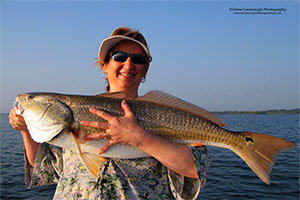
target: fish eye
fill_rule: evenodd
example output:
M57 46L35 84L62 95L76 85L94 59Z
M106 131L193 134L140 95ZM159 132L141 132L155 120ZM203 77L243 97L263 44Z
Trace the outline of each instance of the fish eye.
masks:
M28 95L27 98L28 100L32 100L34 97L34 95L32 94Z

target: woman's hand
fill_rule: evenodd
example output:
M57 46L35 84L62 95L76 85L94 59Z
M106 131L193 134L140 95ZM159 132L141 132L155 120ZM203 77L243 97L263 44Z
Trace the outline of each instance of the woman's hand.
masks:
M27 131L27 127L24 119L22 116L16 114L16 112L14 108L12 108L9 115L9 122L13 128L13 129L21 131Z
M103 153L115 144L128 144L138 148L143 151L154 157L164 165L174 171L184 176L194 178L198 178L193 158L192 151L185 145L176 143L171 141L152 133L147 131L140 126L134 114L124 100L123 100L121 105L124 111L124 117L115 117L108 114L108 113L91 108L90 112L102 118L108 122L99 122L83 121L80 123L84 126L87 126L106 130L104 133L99 133L87 135L83 138L86 140L90 140L108 138L109 142L105 144L102 148L98 150L98 153Z
M21 133L23 138L26 155L30 164L30 165L34 166L35 157L39 144L34 141L33 140L27 128L24 118L21 116L16 114L14 108L12 109L11 110L9 116L9 122L14 129L20 131L21 131Z
M120 117L115 117L105 112L98 110L94 108L90 108L90 112L102 118L108 122L100 122L82 121L80 125L87 126L106 130L102 133L91 134L84 136L84 140L90 140L108 138L109 141L100 149L98 151L99 154L103 153L109 149L109 148L115 144L128 144L136 147L140 144L142 139L145 132L143 128L139 125L137 120L134 114L130 109L130 108L124 99L121 104L122 108L124 111L124 116Z

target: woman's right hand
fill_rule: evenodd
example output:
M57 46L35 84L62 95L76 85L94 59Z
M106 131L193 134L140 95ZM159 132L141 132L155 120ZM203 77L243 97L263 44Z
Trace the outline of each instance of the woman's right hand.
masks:
M24 118L21 116L16 114L16 112L14 108L12 108L9 115L9 122L13 128L13 129L21 131L25 131L28 132L26 124Z

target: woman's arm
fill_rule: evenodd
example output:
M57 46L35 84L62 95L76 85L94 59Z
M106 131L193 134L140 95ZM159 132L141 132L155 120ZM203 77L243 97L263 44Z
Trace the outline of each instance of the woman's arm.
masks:
M21 132L23 139L26 155L30 164L30 165L34 166L35 156L38 149L39 143L37 143L32 139L28 130L25 122L23 117L16 114L15 110L13 109L11 109L9 116L9 122L11 125L15 130L19 130Z
M122 107L125 113L123 117L114 117L105 112L91 108L90 112L106 120L108 122L98 122L82 121L81 125L104 129L106 130L105 134L103 133L99 133L91 135L87 135L83 138L87 140L98 139L102 139L105 137L109 137L109 142L100 149L99 149L98 153L103 153L115 144L128 144L138 148L142 150L152 156L159 161L164 165L170 169L184 176L194 178L198 178L195 166L193 157L192 152L186 145L176 143L161 137L157 135L145 130L139 125L134 113L131 112L130 108L125 101L122 101Z

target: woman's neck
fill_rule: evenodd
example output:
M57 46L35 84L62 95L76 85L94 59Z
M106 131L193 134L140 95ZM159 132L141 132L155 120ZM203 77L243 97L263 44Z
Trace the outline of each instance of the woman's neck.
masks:
M125 94L126 98L136 98L138 97L138 93L137 90L124 90L110 89L109 93L116 92L123 92Z

